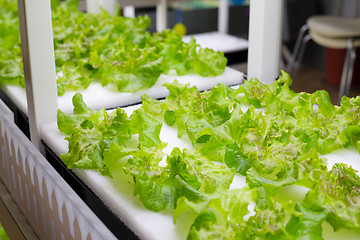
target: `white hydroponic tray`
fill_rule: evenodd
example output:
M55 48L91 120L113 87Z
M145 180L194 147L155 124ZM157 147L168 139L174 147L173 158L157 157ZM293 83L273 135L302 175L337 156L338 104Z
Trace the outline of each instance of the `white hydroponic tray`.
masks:
M210 32L206 33L202 33L191 35L184 36L183 39L184 42L190 42L191 38L195 38L197 43L199 44L201 48L209 48L215 51L220 51L225 53L229 53L234 52L246 50L248 49L248 40L238 37L223 33L217 32Z
M178 219L176 224L173 223L172 212L168 210L157 213L147 210L140 201L138 196L133 197L134 184L131 176L121 174L111 179L91 170L83 170L75 169L74 172L105 204L109 206L116 215L131 229L142 239L172 240L181 239L186 239L188 231L193 221L194 216L190 214L185 214ZM64 136L59 131L55 122L42 127L41 132L42 138L51 149L58 155L68 151L68 143L64 140ZM188 138L178 139L176 128L167 126L164 122L161 130L160 137L161 141L168 143L168 147L164 149L164 153L170 153L173 147L193 149L189 139ZM360 156L355 147L344 150L337 151L331 154L327 154L329 170L335 162L347 163L355 169L360 171ZM330 225L323 223L324 232L323 237L328 240L336 240L341 239L346 240L350 240L360 239L360 232L344 230L334 233ZM294 186L283 187L281 194L286 199L299 199L303 198L306 192L306 188ZM232 189L245 187L245 178L239 174L236 174L233 182L230 187ZM128 114L142 105L137 105L124 108ZM119 173L123 172L119 167Z
M90 109L100 109L104 107L108 109L114 108L120 106L126 106L134 104L141 103L140 97L145 93L149 96L157 99L166 97L169 91L162 85L167 82L172 82L176 79L179 83L186 84L197 87L199 91L207 90L219 83L223 83L229 86L241 84L243 81L243 73L228 67L226 67L224 72L221 75L213 77L204 77L194 74L189 74L182 76L178 76L175 71L171 71L166 75L161 75L155 85L148 89L136 92L137 93L120 93L110 87L102 87L99 82L92 82L89 87L81 92L85 101ZM28 116L27 102L25 89L18 86L6 85L4 90L8 96L22 112ZM64 95L58 97L58 108L64 112L71 113L73 112L72 98L76 91L67 91Z

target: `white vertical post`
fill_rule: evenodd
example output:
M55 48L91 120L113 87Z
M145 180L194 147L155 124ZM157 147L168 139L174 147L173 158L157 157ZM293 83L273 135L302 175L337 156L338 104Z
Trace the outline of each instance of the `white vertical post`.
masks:
M280 73L279 67L282 35L283 0L250 0L250 12L249 35L248 62L248 79L257 78L262 82L268 84L273 83Z
M124 17L135 18L135 7L133 6L126 6L122 9L124 9L123 15Z
M86 9L88 13L99 13L102 7L103 8L110 14L113 15L116 13L116 7L117 1L115 0L86 0Z
M115 15L116 11L116 9L117 1L115 0L103 0L102 3L103 8L108 12L109 12L110 15Z
M219 1L218 16L218 31L221 33L227 34L228 32L229 14L229 0L221 0Z
M97 0L85 0L86 2L86 12L90 13L94 13L96 8L97 9L98 9L97 4Z
M55 64L52 25L50 0L18 0L19 17L24 70L28 110L28 114L30 129L31 140L36 147L41 151L41 142L39 128L42 124L56 121L57 111L57 94Z
M156 10L156 31L159 32L160 32L166 29L167 27L167 0L160 0L160 3L157 5Z

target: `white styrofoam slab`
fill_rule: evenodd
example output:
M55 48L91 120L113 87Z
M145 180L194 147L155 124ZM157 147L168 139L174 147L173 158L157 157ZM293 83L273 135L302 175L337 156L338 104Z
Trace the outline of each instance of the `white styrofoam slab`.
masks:
M176 79L181 84L189 84L197 87L199 91L207 90L219 83L223 83L227 85L237 85L243 83L243 73L231 68L226 67L224 72L221 75L213 77L204 77L194 74L190 74L182 76L178 76L175 71L171 71L166 75L161 75L155 85L148 89L136 92L137 93L130 93L118 92L110 87L102 87L99 82L92 82L89 87L81 92L85 101L90 109L100 109L104 107L108 109L136 104L141 102L140 98L144 93L153 98L164 98L167 96L168 92L166 88L161 85L167 82L172 82ZM4 90L8 96L24 114L28 115L26 95L25 89L18 86L6 85ZM72 98L76 91L68 91L62 96L58 97L58 108L64 112L71 113L73 112Z
M142 239L151 239L168 240L185 239L194 217L191 213L180 217L176 225L172 222L172 211L166 210L158 213L146 210L140 201L138 196L134 197L133 194L134 186L132 177L124 174L119 166L119 174L112 179L101 175L95 171L74 169L74 171L102 201L112 209L119 217L126 224ZM68 143L64 139L64 135L59 132L56 123L52 123L41 127L41 134L43 139L57 155L68 152ZM348 149L339 150L325 156L329 160L328 166L330 169L335 162L342 162L350 165L355 169L360 171L360 156L355 146ZM170 153L173 147L192 149L193 148L188 138L178 139L176 129L163 124L160 135L160 140L169 144L164 150L164 153ZM335 233L327 223L323 223L323 237L327 240L336 240L340 239L347 240L351 240L360 239L360 232L345 230L341 230ZM299 186L287 186L282 189L278 196L284 196L284 200L292 199L301 201L307 192L307 189ZM246 183L245 177L237 173L230 187L231 189L238 188L242 188ZM123 109L129 114L142 105L136 105Z
M248 48L248 41L245 39L234 36L228 34L217 32L210 32L206 33L203 33L191 35L184 36L183 39L184 42L190 42L191 38L194 37L201 48L207 48L211 49L215 51L220 51L225 53L229 53L238 51L247 50Z

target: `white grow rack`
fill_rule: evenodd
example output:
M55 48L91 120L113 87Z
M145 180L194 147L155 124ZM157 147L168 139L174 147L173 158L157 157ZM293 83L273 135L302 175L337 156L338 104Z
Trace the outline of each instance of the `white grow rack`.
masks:
M37 235L41 239L116 239L113 235L97 217L60 176L14 123L11 118L11 111L9 111L0 99L0 178L17 205Z
M12 112L0 101L0 184L4 185L11 197L39 239L104 239L108 240L116 239L114 235L74 191L47 161L40 152L41 146L39 134L39 126L53 121L56 116L56 92L53 45L49 1L18 0L22 5L23 14L19 14L23 24L22 40L28 43L23 52L24 63L29 64L24 67L26 79L26 88L28 104L30 131L32 142L26 137L14 123ZM264 5L267 0L253 0ZM270 2L281 3L283 0L273 0ZM256 49L256 42L249 47ZM24 27L26 31L24 36Z

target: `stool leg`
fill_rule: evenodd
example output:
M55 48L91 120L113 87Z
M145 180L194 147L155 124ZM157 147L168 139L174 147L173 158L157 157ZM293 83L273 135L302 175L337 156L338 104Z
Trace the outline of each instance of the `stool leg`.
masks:
M352 48L351 47L350 54L350 60L348 74L348 79L346 83L345 94L347 96L349 96L350 92L350 91L352 80L353 73L355 60L356 58L356 49Z
M349 95L351 86L353 71L356 54L355 50L353 46L353 40L354 39L350 38L348 44L348 46L342 74L341 82L338 99L338 103L340 106L341 99L344 95L348 96Z
M290 75L292 74L296 63L299 55L299 50L302 48L303 40L305 34L308 30L309 28L307 24L306 24L302 26L298 34L298 35L293 51L292 55L289 62L287 66L287 70Z
M296 79L298 72L300 66L304 55L305 49L307 44L311 38L310 34L306 34L308 35L305 35L302 41L302 43L300 47L298 55L298 59L295 63L295 64L292 76L293 80Z

